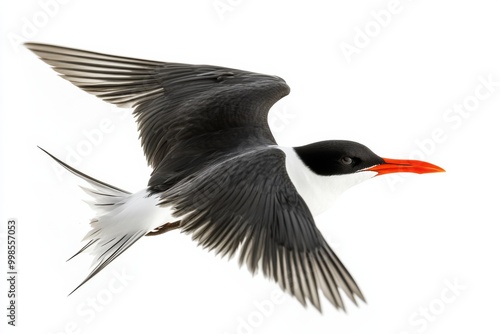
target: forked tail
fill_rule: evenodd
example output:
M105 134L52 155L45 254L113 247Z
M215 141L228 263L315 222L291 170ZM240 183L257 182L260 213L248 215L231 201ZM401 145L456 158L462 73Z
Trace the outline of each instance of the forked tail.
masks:
M146 188L134 194L100 181L85 174L68 165L45 150L40 148L66 169L86 181L90 186L81 188L93 199L87 203L96 211L96 215L90 222L91 229L82 240L88 242L74 255L70 259L83 252L88 252L93 256L92 269L89 275L69 294L71 294L98 273L143 236L166 222L175 220L170 216L170 210L157 206L158 198L150 195Z

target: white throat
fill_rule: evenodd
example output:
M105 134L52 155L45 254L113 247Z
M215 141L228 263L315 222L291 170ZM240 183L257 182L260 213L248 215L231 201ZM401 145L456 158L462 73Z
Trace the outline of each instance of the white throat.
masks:
M308 206L313 216L318 215L325 211L332 206L338 196L349 188L355 185L371 178L378 173L370 171L363 171L351 174L324 176L316 174L309 169L302 161L293 148L289 147L278 147L286 153L286 166L287 172L293 184Z

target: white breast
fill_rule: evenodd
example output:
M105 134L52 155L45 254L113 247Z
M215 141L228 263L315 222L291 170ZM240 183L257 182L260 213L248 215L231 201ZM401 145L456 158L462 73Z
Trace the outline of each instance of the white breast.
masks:
M308 206L314 216L318 215L331 207L338 196L349 188L359 183L369 179L376 175L376 172L364 171L350 174L327 176L318 175L311 171L301 160L293 148L289 147L278 147L286 153L286 168L289 176L293 184Z

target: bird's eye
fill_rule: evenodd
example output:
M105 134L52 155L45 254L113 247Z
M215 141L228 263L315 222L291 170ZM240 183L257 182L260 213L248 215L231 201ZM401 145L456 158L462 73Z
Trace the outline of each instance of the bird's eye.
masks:
M348 165L352 164L353 160L351 157L345 156L341 158L341 162L346 165Z

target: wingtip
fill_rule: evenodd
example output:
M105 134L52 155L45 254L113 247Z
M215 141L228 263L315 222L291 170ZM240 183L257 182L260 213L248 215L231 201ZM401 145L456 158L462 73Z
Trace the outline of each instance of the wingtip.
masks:
M312 304L317 311L321 314L323 314L322 307L321 308L321 303L318 302L316 305L316 303L312 303Z
M25 42L21 44L30 51L36 54L36 50L37 46L41 46L41 44L40 43L32 42Z
M364 296L360 290L354 292L355 294L363 303L367 304L366 298ZM356 306L360 306L356 303L355 301Z
M21 44L28 49L33 52L35 52L37 47L40 48L56 47L60 47L60 46L52 44L27 41Z
M31 42L25 42L21 44L23 45L23 46L30 50L32 49L30 47L34 44Z

